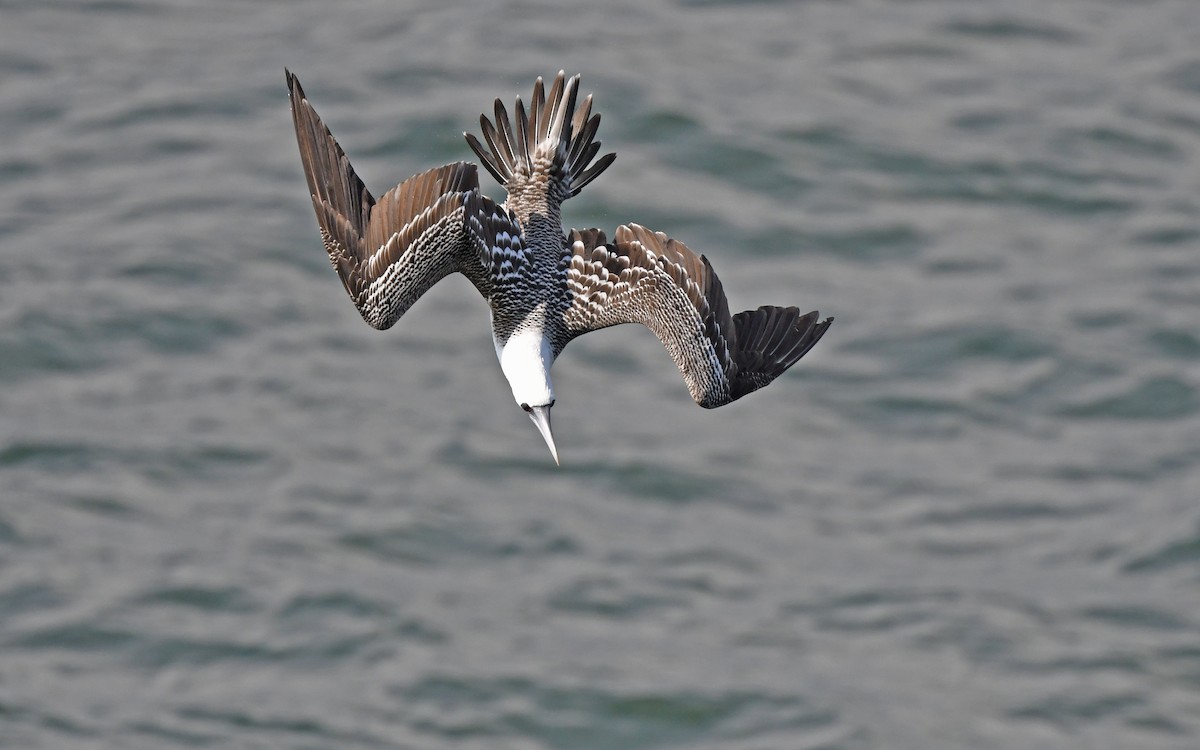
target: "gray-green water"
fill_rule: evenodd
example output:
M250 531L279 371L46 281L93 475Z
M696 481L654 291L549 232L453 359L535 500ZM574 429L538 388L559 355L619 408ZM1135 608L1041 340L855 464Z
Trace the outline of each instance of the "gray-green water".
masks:
M1200 4L1192 2L590 2L7 2L0 10L0 746L16 748L839 748L1197 748L1200 743ZM428 166L471 156L460 136L498 96L527 95L534 76L579 71L604 117L600 138L620 155L612 169L565 209L569 224L608 228L633 220L672 234L713 259L736 308L793 303L838 317L828 335L799 366L764 392L712 413L694 407L662 348L646 330L619 327L575 342L555 369L561 470L510 396L492 352L485 309L465 280L446 281L385 335L363 326L323 256L298 161L285 94L283 66L293 69L376 193Z

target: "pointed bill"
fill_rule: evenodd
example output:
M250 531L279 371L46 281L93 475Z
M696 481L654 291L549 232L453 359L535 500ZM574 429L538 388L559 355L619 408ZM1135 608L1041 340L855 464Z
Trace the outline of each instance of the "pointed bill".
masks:
M552 436L550 417L550 406L547 405L543 406L530 407L529 416L544 439L557 465L561 465L559 460L559 456Z

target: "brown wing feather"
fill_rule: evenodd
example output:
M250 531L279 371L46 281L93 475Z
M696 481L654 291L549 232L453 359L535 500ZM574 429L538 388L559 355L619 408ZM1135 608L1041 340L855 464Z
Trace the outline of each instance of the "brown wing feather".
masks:
M706 408L720 404L727 389L727 371L732 365L728 341L735 331L719 281L707 261L679 242L636 224L619 226L613 243L605 243L603 233L596 230L572 230L566 281L573 300L564 318L571 335L625 323L640 323L651 329L663 344L683 375L693 399Z
M731 316L721 282L705 257L661 233L633 224L619 227L614 242L608 243L600 230L571 230L566 275L572 301L563 318L572 336L620 323L643 323L655 333L678 366L695 401L706 409L723 405L766 385L802 357L824 333L832 319L816 324L816 311L800 317L796 308L765 307Z
M468 230L464 226L464 201L479 188L476 166L462 162L439 167L409 178L376 201L354 170L344 152L306 98L297 77L287 72L295 128L302 162L325 247L345 287L365 321L376 328L388 328L438 280L455 271L469 271L473 281L483 277L477 271Z
M303 166L310 193L315 201L328 204L335 213L345 219L354 237L361 237L375 200L351 166L344 152L306 98L298 79L289 71L285 71L289 87L293 119ZM322 225L322 229L334 234L332 228Z

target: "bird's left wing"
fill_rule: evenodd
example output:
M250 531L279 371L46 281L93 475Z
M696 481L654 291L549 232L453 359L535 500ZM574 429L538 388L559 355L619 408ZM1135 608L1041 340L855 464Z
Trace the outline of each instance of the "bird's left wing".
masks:
M477 190L479 185L476 166L465 161L442 166L409 178L376 201L352 167L346 155L305 96L296 76L287 72L295 128L303 166L324 243L332 263L365 322L381 330L390 327L436 282L455 271L465 273L485 297L491 296L491 269L513 248L497 239L515 236L519 251L520 229L513 217Z
M683 376L693 400L706 409L724 405L768 384L801 358L821 338L833 318L818 323L816 311L801 316L797 308L768 306L731 316L721 283L705 256L697 255L682 243L636 224L619 226L613 243L607 242L604 233L594 229L571 231L564 260L566 280L571 299L563 320L572 337L621 323L640 323L650 328L664 345Z

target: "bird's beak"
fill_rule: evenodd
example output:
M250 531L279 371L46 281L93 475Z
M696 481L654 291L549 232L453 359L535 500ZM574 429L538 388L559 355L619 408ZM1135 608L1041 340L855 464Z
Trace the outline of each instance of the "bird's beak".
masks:
M532 406L528 413L531 419L544 439L557 465L560 465L558 453L553 438L550 419L550 405Z

